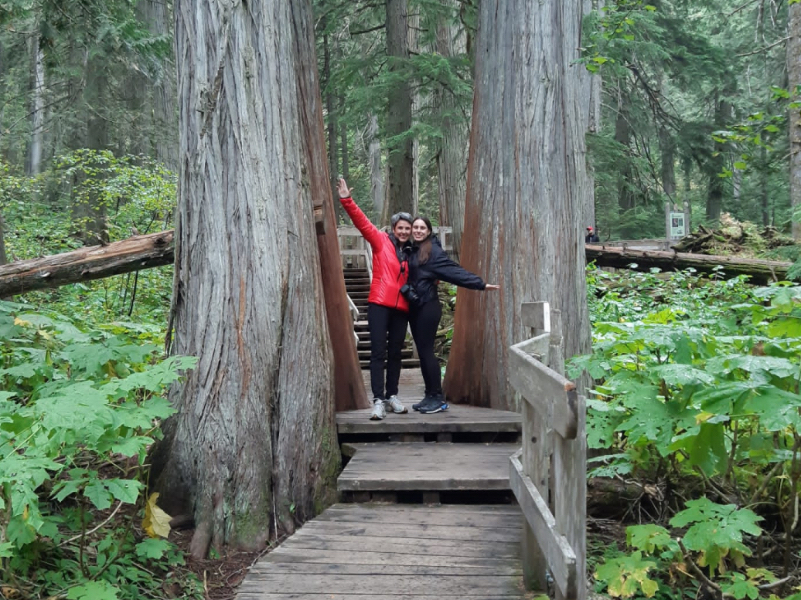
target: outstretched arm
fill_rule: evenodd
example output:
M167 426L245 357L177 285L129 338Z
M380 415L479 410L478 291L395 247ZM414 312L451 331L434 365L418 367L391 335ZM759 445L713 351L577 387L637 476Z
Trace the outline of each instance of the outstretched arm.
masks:
M370 245L375 247L381 244L381 233L370 221L353 200L351 196L352 189L348 188L344 178L339 178L338 190L341 204L353 222L355 227L359 230Z
M439 251L435 251L430 260L432 271L442 280L452 284L470 289L481 290L498 290L499 286L492 284L487 284L478 276L462 267L457 263L449 258L443 249Z

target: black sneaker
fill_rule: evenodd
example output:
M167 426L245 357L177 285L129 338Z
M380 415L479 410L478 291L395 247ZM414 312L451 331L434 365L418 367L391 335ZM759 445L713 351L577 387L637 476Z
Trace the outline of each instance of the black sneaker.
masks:
M412 405L413 410L418 411L419 411L421 406L422 406L434 398L433 397L432 395L426 393L422 401L419 402Z
M422 414L431 414L444 411L448 409L448 405L441 393L428 398L423 401L417 410Z

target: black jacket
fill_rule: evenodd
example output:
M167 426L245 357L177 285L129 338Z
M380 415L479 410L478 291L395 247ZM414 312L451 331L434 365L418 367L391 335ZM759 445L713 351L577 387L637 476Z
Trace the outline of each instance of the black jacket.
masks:
M430 258L424 264L420 264L418 256L419 246L413 245L409 264L410 268L409 277L409 282L415 289L419 298L418 305L423 305L437 297L437 282L441 280L462 287L478 290L484 290L486 286L485 282L478 276L468 271L449 258L443 249L437 237L433 235Z

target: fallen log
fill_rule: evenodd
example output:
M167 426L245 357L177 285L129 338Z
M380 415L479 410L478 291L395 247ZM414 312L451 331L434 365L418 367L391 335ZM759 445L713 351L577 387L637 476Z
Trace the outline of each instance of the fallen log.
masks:
M174 244L173 231L169 230L152 234L137 236L103 246L91 246L65 253L11 263L0 267L0 298L63 285L103 278L128 272L171 264L174 260ZM722 256L681 253L673 251L644 251L598 245L587 245L585 249L587 260L602 266L630 269L632 264L637 264L636 270L646 271L655 266L665 271L693 268L700 272L711 273L720 264L724 278L742 274L749 275L751 283L761 284L786 279L788 270L792 263Z
M739 275L750 275L749 283L762 284L786 279L788 270L792 263L786 262L741 258L734 256L707 255L665 251L646 251L597 245L585 245L587 262L593 261L599 266L631 269L633 264L637 264L634 270L645 271L655 267L665 271L693 268L698 272L709 273L715 272L717 267L722 266L721 277L729 278Z
M67 284L103 278L133 271L166 265L174 263L174 238L173 229L152 234L136 236L105 245L86 247L65 253L33 259L18 261L0 267L0 298L42 289L56 287Z

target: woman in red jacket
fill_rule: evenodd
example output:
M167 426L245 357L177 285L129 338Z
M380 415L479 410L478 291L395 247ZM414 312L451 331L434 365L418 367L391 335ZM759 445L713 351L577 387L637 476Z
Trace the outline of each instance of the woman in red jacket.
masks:
M408 304L400 290L408 280L408 260L412 222L411 214L400 212L391 217L392 234L381 232L372 224L352 199L351 192L344 179L339 179L338 189L341 203L356 227L371 246L373 254L373 274L368 301L368 318L371 346L370 371L373 400L372 420L382 420L386 414L385 402L396 413L402 414L409 412L397 397L401 365L401 353L406 334L408 321ZM386 388L384 384L384 363L386 359Z

